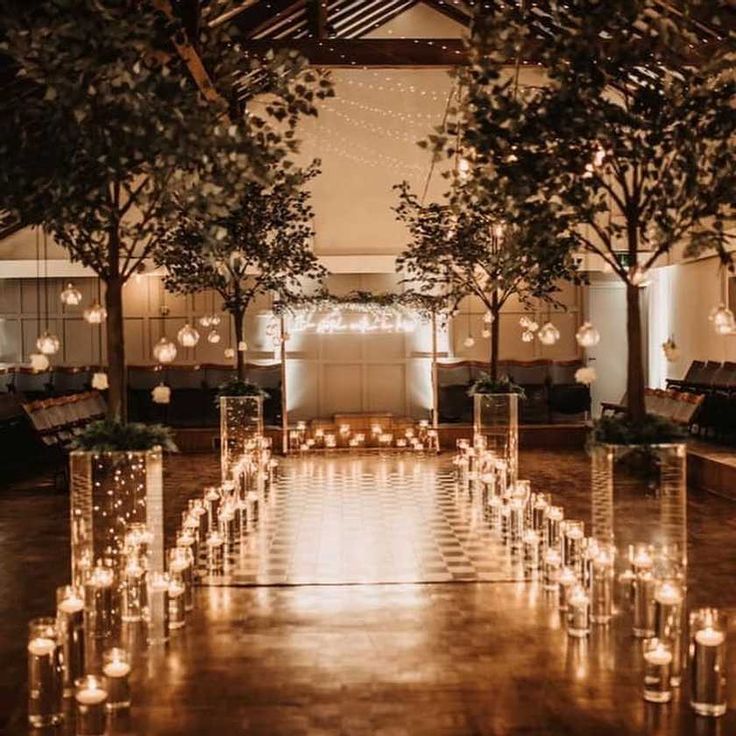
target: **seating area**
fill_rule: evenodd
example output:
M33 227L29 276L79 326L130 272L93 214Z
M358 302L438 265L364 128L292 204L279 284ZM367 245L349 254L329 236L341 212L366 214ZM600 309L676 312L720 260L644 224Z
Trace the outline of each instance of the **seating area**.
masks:
M704 396L688 392L671 389L664 390L647 388L645 392L645 402L647 413L671 420L677 424L689 429L699 426L702 406L704 402ZM626 401L625 396L619 405L604 401L601 406L604 414L616 414L624 412Z
M499 361L499 375L505 375L524 388L526 397L520 403L520 421L525 424L561 423L583 421L590 410L591 398L589 387L575 382L575 372L583 365L579 360L564 361L537 360L533 361ZM473 383L484 373L488 372L488 365L473 360L438 365L439 403L439 422L444 423L471 423L473 415L473 402L468 392Z
M173 366L128 366L128 392L129 418L134 421L162 422L175 427L216 427L220 418L215 401L219 386L235 377L235 369L226 365L205 364L196 366L179 365ZM36 372L25 366L4 368L0 373L0 391L14 394L27 401L46 400L92 390L92 375L97 371L97 366L71 367L55 367L49 371ZM266 366L248 365L246 369L246 379L257 384L269 394L264 403L264 419L266 424L279 425L281 420L281 379L280 364ZM151 390L162 383L171 389L170 403L158 404L153 401Z

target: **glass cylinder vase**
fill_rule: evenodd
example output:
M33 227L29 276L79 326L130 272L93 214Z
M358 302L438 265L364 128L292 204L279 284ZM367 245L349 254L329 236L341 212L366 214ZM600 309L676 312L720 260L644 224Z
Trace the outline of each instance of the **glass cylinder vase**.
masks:
M126 578L126 567L133 562L147 572L164 571L162 453L160 448L143 451L73 451L70 456L71 500L71 555L72 579L75 585L87 587L95 570L104 567L112 575L112 629L119 629Z
M597 444L592 447L592 534L598 545L613 545L618 580L630 580L633 587L638 579L651 575L656 580L666 578L679 580L684 584L687 566L686 485L686 446L681 443L652 445L625 445Z
M221 459L221 474L222 482L234 480L233 471L245 452L246 448L254 444L263 434L263 397L259 395L248 395L244 396L220 396L220 437Z
M489 393L475 393L474 398L474 437L476 441L482 440L485 448L507 463L507 484L513 487L518 477L518 395L514 393L493 394Z

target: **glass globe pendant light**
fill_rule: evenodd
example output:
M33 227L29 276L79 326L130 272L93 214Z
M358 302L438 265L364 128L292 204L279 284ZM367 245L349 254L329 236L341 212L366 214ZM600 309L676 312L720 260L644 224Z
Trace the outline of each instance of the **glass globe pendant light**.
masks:
M92 377L91 384L92 388L100 391L108 389L109 385L108 377L105 372L95 372Z
M472 336L472 335L467 336L464 341L464 346L468 348L472 348L475 344L475 340Z
M60 348L60 340L55 334L51 333L47 330L45 330L37 339L36 346L40 353L47 356L56 354Z
M534 334L532 331L528 330L523 330L521 338L523 343L529 343L533 341L534 339Z
M153 402L159 404L169 404L171 397L171 388L162 383L153 388L151 393Z
M207 335L207 341L212 344L218 344L221 340L221 336L216 329L211 329Z
M195 347L199 341L200 335L198 331L188 323L177 332L177 340L182 346L190 348Z
M83 311L83 317L86 322L90 324L100 324L105 321L107 314L106 309L97 300Z
M722 303L711 312L710 318L714 325L716 333L720 335L726 335L736 330L736 320L732 311Z
M548 321L540 328L537 334L540 341L543 345L550 346L554 345L560 340L560 332L554 324Z
M235 350L231 347L225 348L223 356L227 359L233 359L235 356Z
M600 341L600 332L589 322L584 322L576 333L576 340L581 347L595 347Z
M82 300L82 294L70 281L63 290L60 295L61 302L65 305L70 306L78 306Z
M210 327L212 324L212 319L210 315L205 315L199 318L199 324L203 327Z
M153 348L153 357L160 363L165 364L173 362L175 360L177 353L177 349L174 343L164 336L163 335Z
M49 368L50 364L48 357L46 355L39 353L33 353L29 355L31 369L34 371L41 372L46 370Z

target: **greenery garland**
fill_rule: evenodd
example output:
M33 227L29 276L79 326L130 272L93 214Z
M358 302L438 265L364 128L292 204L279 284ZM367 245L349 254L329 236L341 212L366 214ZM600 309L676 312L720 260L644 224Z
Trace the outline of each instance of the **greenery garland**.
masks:
M354 290L344 295L335 295L324 289L312 295L298 295L286 300L281 300L274 304L273 311L276 316L307 311L327 311L337 308L347 311L362 312L370 312L378 314L389 312L411 311L424 320L429 320L434 315L445 315L451 310L445 298L409 291L399 293L391 292L373 292L362 290Z
M178 452L171 428L158 424L149 425L140 423L124 423L114 419L106 419L90 423L74 441L72 445L74 449L101 452L128 451L146 451L160 447L165 450L173 452Z
M238 378L234 378L218 386L216 398L216 405L219 406L219 400L221 397L244 396L253 396L265 398L269 397L268 393L255 383Z
M625 445L641 445L648 446L682 441L685 434L683 428L666 418L651 414L647 414L642 421L633 420L625 414L614 416L603 416L594 424L591 438L593 442L602 444Z
M468 390L468 395L472 397L478 394L509 394L514 393L518 395L520 399L525 399L526 395L523 387L513 382L508 376L504 376L496 380L492 379L487 373L481 373L477 379L473 382Z

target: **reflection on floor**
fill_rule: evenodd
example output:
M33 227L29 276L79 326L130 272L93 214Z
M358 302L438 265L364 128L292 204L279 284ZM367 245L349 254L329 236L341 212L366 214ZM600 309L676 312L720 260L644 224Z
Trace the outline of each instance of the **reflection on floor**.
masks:
M571 641L560 624L557 606L531 584L513 583L422 584L273 587L209 587L196 590L196 608L185 628L177 632L163 656L150 655L134 671L134 706L128 718L117 718L113 732L146 736L234 736L238 734L278 736L730 736L736 733L736 656L729 661L730 709L725 718L710 721L693 717L684 687L669 706L647 705L641 697L641 650L624 625L595 631L587 642ZM29 483L0 492L0 734L27 734L25 707L25 640L27 619L53 611L54 588L69 579L68 497ZM723 606L736 624L735 557L736 503L695 491L690 493L688 508L690 548L689 604ZM589 460L583 453L533 452L521 456L521 476L531 479L533 488L553 492L571 516L589 520ZM167 536L171 539L188 499L219 478L217 458L207 455L167 457L165 475ZM736 655L736 627L729 637L731 654Z
M450 461L446 458L367 454L359 456L340 455L287 460L282 464L275 486L260 504L258 520L232 549L226 574L204 578L208 584L338 584L418 582L499 581L512 579L522 574L485 520L479 498L473 498L458 488ZM206 567L206 551L202 551L202 564Z

